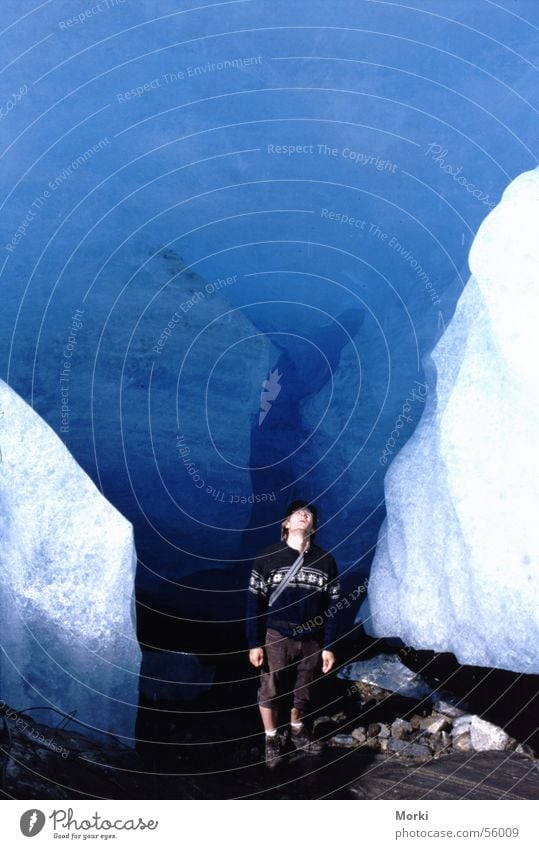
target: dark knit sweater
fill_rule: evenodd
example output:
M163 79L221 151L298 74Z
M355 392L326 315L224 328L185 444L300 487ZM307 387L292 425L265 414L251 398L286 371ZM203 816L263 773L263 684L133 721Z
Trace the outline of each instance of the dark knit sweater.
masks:
M286 576L299 554L297 550L282 542L264 549L255 559L250 579L247 608L246 631L249 648L264 646L266 628L273 628L283 635L299 640L303 639L320 638L325 648L331 648L336 636L336 615L340 592L337 569L334 558L313 543L304 557L303 565L272 607L268 609L268 599Z

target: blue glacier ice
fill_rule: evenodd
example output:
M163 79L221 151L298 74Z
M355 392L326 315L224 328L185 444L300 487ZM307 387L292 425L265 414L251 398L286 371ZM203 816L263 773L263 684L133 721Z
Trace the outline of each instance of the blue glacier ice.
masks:
M102 496L49 426L6 384L0 380L0 610L2 614L0 645L0 700L18 711L40 708L30 716L49 725L58 725L63 719L43 706L73 715L84 727L72 724L68 727L103 739L102 734L113 735L133 747L138 703L141 654L135 631L134 586L136 560L132 525Z
M539 673L539 525L536 512L539 504L538 452L536 435L539 386L537 379L539 294L539 245L536 232L539 219L539 170L524 172L508 186L499 205L486 217L473 243L469 259L472 274L460 298L454 316L427 363L428 390L424 414L415 432L389 468L385 481L387 518L381 528L368 591L370 615L365 627L377 636L399 637L410 646L454 653L461 663Z
M321 511L320 544L333 551L349 590L368 572L384 511L383 477L424 412L422 359L447 326L468 275L467 258L474 235L510 181L537 163L536 112L537 1L471 3L467 0L395 0L391 3L314 0L196 4L183 0L75 4L71 1L2 0L3 92L0 96L0 376L50 425L106 498L133 524L139 558L138 597L182 611L190 632L192 618L233 621L240 632L246 574L253 553L277 536L282 507L295 496L316 499ZM262 423L259 412L265 383L277 368L280 389Z

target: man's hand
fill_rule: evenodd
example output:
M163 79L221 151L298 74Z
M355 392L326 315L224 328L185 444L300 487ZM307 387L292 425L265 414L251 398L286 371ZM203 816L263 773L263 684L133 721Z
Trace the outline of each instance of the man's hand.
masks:
M322 653L322 672L327 673L331 671L334 666L335 662L335 657L334 653L328 650L324 650Z
M253 648L249 650L249 660L252 665L257 668L262 666L264 661L264 652L262 648Z

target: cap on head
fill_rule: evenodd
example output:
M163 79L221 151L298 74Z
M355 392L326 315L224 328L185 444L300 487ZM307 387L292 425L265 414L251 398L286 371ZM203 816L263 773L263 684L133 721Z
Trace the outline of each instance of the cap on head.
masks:
M318 524L318 515L317 508L312 504L304 500L295 500L289 504L286 510L284 519L281 524L281 540L286 541L288 534L288 528L284 527L284 525L290 515L303 508L307 509L313 514L313 536Z

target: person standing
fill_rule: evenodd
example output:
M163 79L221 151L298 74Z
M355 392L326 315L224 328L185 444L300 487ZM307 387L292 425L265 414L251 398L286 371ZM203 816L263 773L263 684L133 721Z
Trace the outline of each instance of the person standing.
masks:
M280 700L292 691L293 701L290 717L290 738L294 747L314 754L320 752L321 744L313 741L302 721L311 695L311 686L320 667L325 674L334 667L335 657L332 648L335 639L336 619L328 612L338 602L340 590L337 569L334 558L315 544L313 538L318 522L317 509L305 500L291 502L281 525L281 542L264 549L256 557L249 581L246 627L250 663L261 670L258 702L266 739L266 765L271 769L278 764L282 755L282 742L277 725L277 714Z

